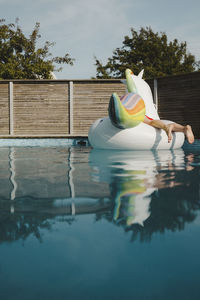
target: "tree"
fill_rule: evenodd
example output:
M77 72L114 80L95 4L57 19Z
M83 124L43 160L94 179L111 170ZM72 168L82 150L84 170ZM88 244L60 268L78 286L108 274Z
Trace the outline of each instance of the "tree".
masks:
M39 33L40 23L36 23L34 28L29 37L26 37L23 32L18 23L18 18L15 23L5 24L5 19L1 19L0 22L0 79L52 79L52 71L61 71L63 68L56 68L56 64L66 64L73 65L74 59L73 60L67 52L63 57L52 57L52 55L49 51L50 47L54 46L55 43L47 41L45 42L43 47L37 48L37 41L41 36Z
M108 58L107 64L103 65L95 56L96 63L95 63L97 70L97 78L109 78L114 77L119 78L123 78L125 69L130 68L136 74L144 68L145 70L145 76L147 79L152 78L178 74L187 73L195 71L198 64L195 60L195 56L187 52L187 46L186 42L179 43L177 39L169 42L166 34L162 32L160 33L154 33L150 27L145 28L141 27L140 31L138 32L131 28L131 37L127 36L124 37L123 46L114 50L112 57Z

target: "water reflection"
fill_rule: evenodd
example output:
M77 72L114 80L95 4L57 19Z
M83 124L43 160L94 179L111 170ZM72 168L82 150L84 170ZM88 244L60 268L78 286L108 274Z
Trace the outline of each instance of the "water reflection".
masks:
M42 240L41 230L45 228L50 230L55 222L65 222L72 225L77 216L83 214L94 214L96 221L104 219L116 226L122 226L125 231L132 231L132 240L139 238L143 241L149 241L156 232L163 233L167 230L182 230L186 224L195 220L200 208L199 164L200 158L198 153L185 153L182 149L170 151L170 150L157 152L147 151L143 152L104 151L92 150L86 147L52 148L2 148L0 152L1 169L0 174L0 242L13 241L20 239L24 239L33 234L37 239Z
M82 214L89 214L109 209L110 205L107 198L108 192L104 184L93 182L91 185L90 174L90 168L88 164L88 156L90 149L85 147L57 148L1 148L0 155L1 168L0 173L0 242L7 241L14 241L20 239L25 240L28 236L33 235L41 241L41 230L45 228L50 230L55 222L65 222L71 225L74 221L76 216ZM103 187L104 192L98 193Z
M101 151L93 150L90 157L91 165L95 167L97 177L99 181L107 180L109 182L110 194L114 204L113 213L113 220L117 223L124 223L129 226L133 224L138 224L143 225L144 221L150 216L149 206L151 201L150 196L156 189L155 184L155 172L154 168L156 164L154 156L152 152L146 152L144 157L144 153L140 152Z
M132 240L139 238L142 241L149 241L156 232L163 233L167 230L180 230L184 229L185 224L194 221L198 213L200 206L199 195L200 191L198 162L200 157L190 153L185 153L181 148L180 150L153 152L133 152L101 151L92 150L90 159L91 164L94 168L96 173L96 177L100 182L104 180L109 181L110 193L113 204L112 220L109 215L105 216L108 220L124 227L125 231L132 231Z

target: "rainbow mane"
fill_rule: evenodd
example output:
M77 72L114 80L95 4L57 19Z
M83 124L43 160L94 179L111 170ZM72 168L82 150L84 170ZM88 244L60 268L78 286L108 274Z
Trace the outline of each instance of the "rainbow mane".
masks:
M109 116L111 121L113 125L121 129L134 127L144 120L145 112L145 105L143 100L138 94L134 93L129 93L121 97L121 100L119 97L116 93L113 93L110 99L108 111L109 111Z

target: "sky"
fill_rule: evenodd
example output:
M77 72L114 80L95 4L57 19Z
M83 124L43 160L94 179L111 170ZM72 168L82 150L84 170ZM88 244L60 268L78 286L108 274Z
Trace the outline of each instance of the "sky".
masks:
M58 79L89 79L96 76L95 55L102 63L106 63L108 58L112 56L113 51L117 48L121 48L125 35L131 36L131 27L138 31L143 27L151 27L154 32L165 32L170 40L177 38L179 42L187 41L187 48L189 52L195 56L197 60L200 60L200 19L199 15L200 7L200 0L150 0L45 0L0 0L0 18L6 19L6 23L14 23L16 18L19 18L19 24L26 36L30 34L34 27L37 21L40 23L41 44L48 40L55 43L54 47L50 50L53 56L64 56L65 53L69 53L72 58L75 58L74 66L67 65L63 66L63 71L54 73Z

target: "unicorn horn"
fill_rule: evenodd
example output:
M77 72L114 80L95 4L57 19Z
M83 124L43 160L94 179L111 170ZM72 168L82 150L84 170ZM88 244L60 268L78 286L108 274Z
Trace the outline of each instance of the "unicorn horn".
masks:
M133 73L130 69L126 69L125 73L127 84L127 88L129 93L137 93L137 89L133 79Z

